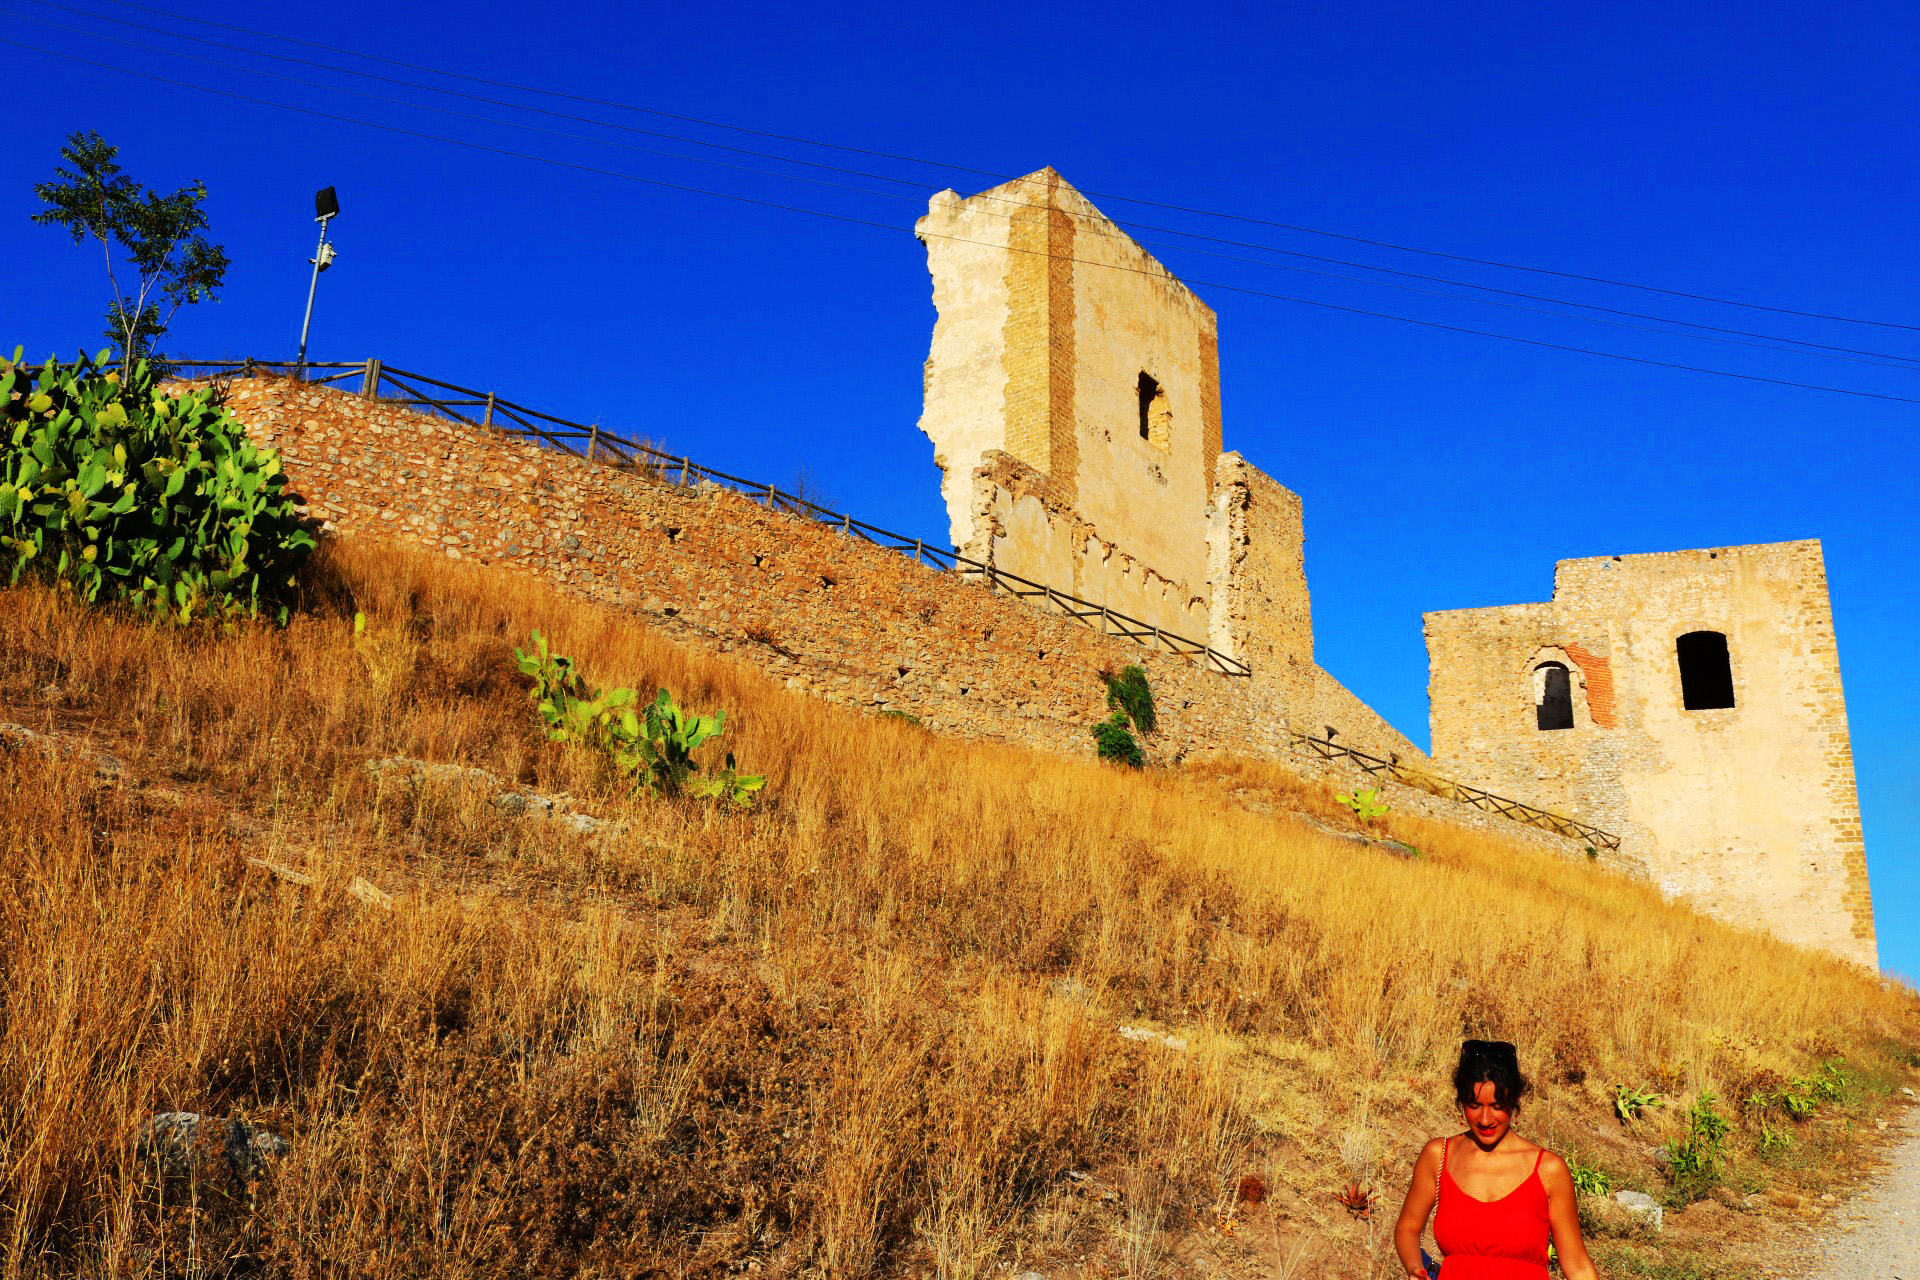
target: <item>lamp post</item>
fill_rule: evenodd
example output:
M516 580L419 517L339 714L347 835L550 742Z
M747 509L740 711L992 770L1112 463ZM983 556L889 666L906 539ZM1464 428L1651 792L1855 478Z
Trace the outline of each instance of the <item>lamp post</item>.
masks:
M330 266L335 255L334 247L327 242L328 223L340 212L335 189L330 186L317 191L315 198L316 220L320 226L319 244L315 256L310 260L314 266L301 333L297 366L304 377L310 325L319 274Z

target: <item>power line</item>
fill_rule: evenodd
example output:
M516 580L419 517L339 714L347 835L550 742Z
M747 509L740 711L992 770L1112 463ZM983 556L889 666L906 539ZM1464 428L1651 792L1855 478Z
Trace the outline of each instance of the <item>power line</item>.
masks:
M758 137L1009 181L1019 176L973 167L754 128L533 85L478 76L271 32L208 20L128 0L106 0L118 6L167 18L479 84L648 115ZM1920 332L1920 325L1810 311L1667 288L1619 279L1470 256L1218 210L1176 204L1116 193L1086 190L1089 197L1238 222L1470 264L1653 293L1694 301L1818 320Z
M400 135L686 193L703 195L761 208L805 215L899 234L901 227L863 218L671 182L635 174L324 111L243 94L90 59L0 36L1 43L79 64L225 98ZM1823 385L1684 364L1421 319L1213 281L1189 280L1184 283L1256 297L1540 348L1743 381L1897 403L1920 404L1920 398ZM920 232L931 238L1064 260L1079 265L1163 278L1160 272L935 233Z
M1179 229L1129 222L1136 229L1285 256L1562 307L1568 307L1703 332L1673 335L1769 351L1785 351L1781 343L1810 349L1796 353L1834 359L1869 357L1848 362L1910 369L1920 357L1826 344L1787 336L1728 328L1595 304L1306 253L1262 243L1227 239ZM82 9L52 0L31 0L47 8L200 45L505 108L847 175L925 190L923 182L830 165L520 103L195 36ZM535 126L291 76L175 50L162 50L165 54L313 88L534 132L727 169L883 197L907 199L894 193L872 191L849 184L821 181L797 175L619 142L614 140ZM1152 247L1425 295L1659 334L1668 330L1427 289L1200 249L1145 240ZM26 20L57 30L139 48L147 46L105 33L24 14ZM985 193L978 196L1023 208L1036 207L1031 201ZM1087 228L1097 234L1114 235L1095 227Z

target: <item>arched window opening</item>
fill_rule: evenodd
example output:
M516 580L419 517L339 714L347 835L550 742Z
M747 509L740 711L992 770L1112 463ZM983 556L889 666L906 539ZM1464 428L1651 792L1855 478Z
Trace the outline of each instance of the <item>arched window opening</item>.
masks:
M1165 390L1151 375L1143 371L1138 378L1139 437L1162 449L1170 448L1171 411Z
M1535 695L1537 728L1542 731L1574 728L1570 675L1567 666L1557 662L1544 662L1535 667Z
M1680 636L1675 643L1682 684L1683 707L1688 710L1732 708L1735 704L1728 645L1724 633L1710 631L1697 631Z

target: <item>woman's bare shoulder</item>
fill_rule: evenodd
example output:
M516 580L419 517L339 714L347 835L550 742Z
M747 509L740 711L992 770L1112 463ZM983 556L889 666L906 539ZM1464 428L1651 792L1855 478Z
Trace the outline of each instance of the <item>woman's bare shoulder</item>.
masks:
M1571 1172L1565 1160L1555 1152L1543 1148L1539 1161L1539 1171L1543 1178L1571 1180Z

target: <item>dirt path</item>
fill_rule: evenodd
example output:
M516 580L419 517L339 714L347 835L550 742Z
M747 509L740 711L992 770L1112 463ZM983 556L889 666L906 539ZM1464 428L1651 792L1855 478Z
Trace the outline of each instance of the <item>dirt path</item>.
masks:
M1920 1280L1920 1107L1908 1107L1900 1123L1905 1135L1887 1153L1887 1165L1864 1192L1838 1211L1805 1256L1804 1280Z

